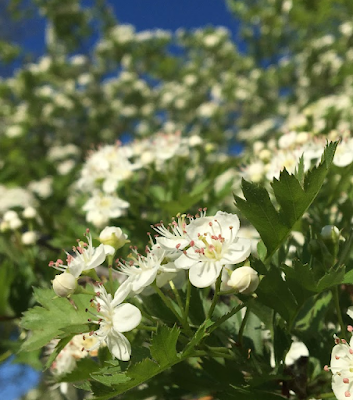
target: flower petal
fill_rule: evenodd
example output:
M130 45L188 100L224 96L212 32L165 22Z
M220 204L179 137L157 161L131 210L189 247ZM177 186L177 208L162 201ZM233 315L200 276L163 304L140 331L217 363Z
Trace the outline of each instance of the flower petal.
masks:
M143 271L139 274L134 276L135 277L131 280L132 284L132 290L137 293L142 290L146 287L150 285L154 281L158 271L158 268L151 268L153 269L148 269Z
M222 262L225 264L236 264L243 261L250 255L251 249L251 242L249 239L243 238L238 238L236 242L229 246L229 247L226 252L222 258Z
M190 268L189 275L190 282L196 287L202 288L207 287L214 283L217 279L221 271L222 267L221 263L209 262L200 262Z
M129 342L125 336L117 332L116 332L109 334L105 339L106 344L113 356L120 360L124 361L128 361L130 359L131 351L131 346Z
M179 269L189 269L195 265L199 263L199 258L193 259L188 256L189 255L183 254L174 262L176 268ZM190 249L188 249L188 253Z
M115 307L123 302L127 297L130 293L132 289L132 284L130 279L127 279L122 283L116 291L114 295L114 298L111 304L112 307Z
M332 378L332 389L337 399L338 400L347 400L347 396L345 394L348 389L348 385L347 384L343 382L343 380L342 376L337 375L333 375Z
M135 328L140 324L142 317L140 310L135 306L129 303L125 303L118 306L114 309L113 322L113 326L115 331L122 332L126 332L130 331Z
M91 259L89 263L84 267L84 270L87 270L95 268L100 265L105 261L106 256L104 246L105 245L101 244L95 250L94 254Z

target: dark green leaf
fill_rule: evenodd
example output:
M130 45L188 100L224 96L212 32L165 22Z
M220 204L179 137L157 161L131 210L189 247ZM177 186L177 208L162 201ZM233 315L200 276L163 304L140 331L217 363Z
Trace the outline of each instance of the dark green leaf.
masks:
M26 329L30 329L32 332L31 336L23 343L21 350L25 351L33 350L44 347L52 338L71 336L76 333L83 333L89 331L86 309L90 303L91 295L83 294L72 295L71 299L61 298L56 297L51 289L35 289L35 299L43 305L43 307L36 306L25 313L21 321L21 326Z
M295 314L298 305L291 291L289 290L288 285L283 279L278 269L273 266L266 275L261 281L256 293L257 293L259 301L278 312L286 321L290 321Z
M180 333L180 329L175 326L172 329L164 325L158 327L157 333L152 336L150 351L153 358L155 360L162 366L170 364L174 362L177 358L176 344Z
M306 173L304 177L304 181L300 182L294 175L290 175L285 168L282 172L278 180L275 178L271 184L277 201L280 207L278 211L272 202L266 189L244 180L242 182L242 188L245 200L235 195L235 201L238 208L256 229L259 233L267 249L267 258L268 260L282 244L297 223L314 200L320 190L329 169L332 163L333 158L338 142L327 144L319 166L313 168Z

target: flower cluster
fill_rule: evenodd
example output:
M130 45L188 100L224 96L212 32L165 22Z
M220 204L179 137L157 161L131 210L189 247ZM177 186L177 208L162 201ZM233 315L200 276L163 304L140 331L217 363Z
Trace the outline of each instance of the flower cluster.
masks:
M281 171L286 168L289 173L293 174L297 166L297 162L300 157L303 157L304 172L308 170L320 161L321 154L321 150L324 146L328 137L332 140L341 140L337 148L333 161L334 165L341 167L345 167L349 165L353 162L353 139L350 132L346 131L340 134L336 131L332 131L329 135L314 135L304 131L301 132L291 131L281 135L277 142L273 141L268 142L256 141L253 147L253 153L255 156L242 171L244 177L248 180L255 182L259 182L264 180L270 181L274 178L278 178Z
M91 306L87 309L95 318L89 318L89 323L98 324L98 329L89 333L89 337L95 338L95 343L90 347L85 346L86 350L93 351L103 344L107 345L112 355L120 360L126 361L130 359L131 351L130 343L123 334L137 327L141 321L141 312L136 306L123 302L128 296L147 295L167 285L177 289L182 287L186 279L185 273L188 269L190 283L199 288L209 287L223 278L233 293L252 294L259 284L258 272L247 266L237 266L246 260L251 250L251 240L239 236L240 222L237 215L219 211L213 216L206 216L206 209L200 209L196 216L186 215L178 215L167 227L162 223L152 226L157 233L154 241L150 235L151 247L146 246L146 256L141 255L134 246L128 261L117 260L119 271L125 278L114 294L108 293L102 284L95 288L96 296L91 302ZM66 297L76 292L78 288L77 280L83 274L94 278L98 275L90 273L103 264L107 257L113 257L116 251L128 242L127 237L119 227L105 227L99 236L101 243L97 248L93 246L92 237L87 229L86 233L87 243L79 240L77 246L74 246L71 253L66 252L66 265L60 258L55 262L51 261L48 265L62 272L53 279L53 289L58 296Z
M200 210L200 214L195 217L181 215L166 227L162 222L152 227L160 234L156 238L156 242L151 248L147 248L147 256L142 256L135 251L136 256L132 256L130 262L120 263L121 271L129 277L119 290L129 289L137 294L154 281L158 275L157 285L160 286L171 280L172 276L184 270L189 270L189 281L195 286L201 288L214 284L225 266L238 264L246 260L250 253L251 243L249 239L238 237L240 225L237 215L218 211L214 217L206 216L206 210Z
M129 207L129 202L125 199L121 198L119 194L120 187L128 180L136 182L138 177L142 180L143 174L137 171L153 167L157 170L162 170L166 162L173 159L174 164L179 157L185 159L190 156L191 149L202 143L201 137L195 135L189 138L181 136L181 132L176 133L158 133L145 139L137 139L127 144L123 145L119 142L114 145L101 146L97 151L91 151L80 173L80 177L74 185L78 193L83 194L88 198L82 208L86 215L86 220L98 227L104 226L111 219L121 217ZM163 147L163 152L159 151Z

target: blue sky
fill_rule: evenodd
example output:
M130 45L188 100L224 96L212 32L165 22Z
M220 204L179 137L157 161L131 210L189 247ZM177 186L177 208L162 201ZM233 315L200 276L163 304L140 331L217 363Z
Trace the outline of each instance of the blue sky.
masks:
M239 25L227 9L225 0L130 0L126 1L118 0L107 0L115 15L120 23L126 23L134 25L137 31L159 28L174 31L182 27L191 29L196 28L203 27L207 25L220 26L225 26L230 30L234 40ZM45 20L37 14L31 22L31 27L22 38L21 43L27 51L31 52L37 56L43 54L45 48L44 39ZM83 4L90 4L95 0L85 0Z

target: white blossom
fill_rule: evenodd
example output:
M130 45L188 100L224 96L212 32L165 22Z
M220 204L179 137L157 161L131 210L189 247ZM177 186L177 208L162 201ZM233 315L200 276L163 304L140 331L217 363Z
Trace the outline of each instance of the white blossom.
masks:
M200 288L209 286L215 282L221 272L223 266L227 264L236 264L242 262L249 256L250 252L251 244L250 240L243 238L237 236L240 226L238 215L218 211L215 216L211 217L202 216L193 220L186 228L188 234L190 238L189 247L175 262L175 267L183 269L189 269L189 278L191 283L195 286Z
M112 295L107 293L103 285L100 285L99 290L96 294L96 298L93 304L95 305L97 311L96 316L99 321L91 321L99 325L99 329L93 332L93 337L97 338L97 343L87 350L91 351L97 348L103 343L105 343L114 357L123 361L129 361L131 354L131 346L128 340L123 334L137 327L140 323L142 318L140 310L136 307L128 303L120 304L124 301L125 297L116 292L113 299Z
M49 266L53 267L58 270L64 272L68 272L77 278L84 272L86 272L99 266L105 261L106 255L103 244L99 245L97 248L93 246L91 234L88 232L86 233L87 243L82 241L78 241L78 245L73 247L74 256L66 252L67 256L67 265L64 265L63 261L59 258L56 262L50 261Z

